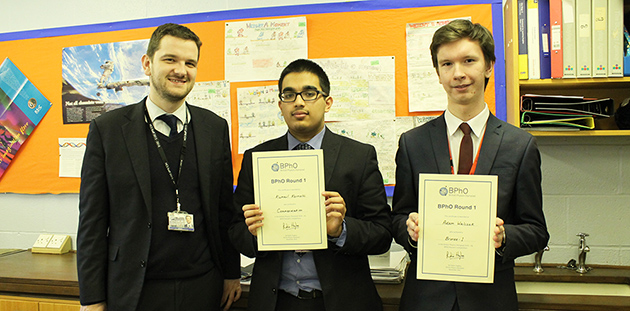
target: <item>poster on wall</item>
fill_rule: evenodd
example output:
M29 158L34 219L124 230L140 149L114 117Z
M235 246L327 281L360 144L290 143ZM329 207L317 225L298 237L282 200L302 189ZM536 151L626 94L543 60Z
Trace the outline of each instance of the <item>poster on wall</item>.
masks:
M13 63L10 59L6 58L0 66L0 178L2 177L7 168L15 158L18 151L49 109L51 108L51 103L26 77Z
M64 48L62 52L62 71L63 83L62 88L63 124L82 123L88 123L93 119L108 111L137 102L144 98L148 92L149 78L145 75L141 62L141 58L146 52L149 40L129 41L70 47Z
M434 33L441 27L449 23L455 19L447 19L443 20L439 20L416 23L410 23L406 25L407 59L408 89L409 103L408 101L409 112L428 111L442 111L446 109L447 103L447 97L436 73L429 48L431 44ZM462 17L461 19L471 20L471 17Z
M282 19L271 19L225 23L225 79L233 82L271 80L277 80L281 72L291 61L301 58L308 58L306 17L297 17Z

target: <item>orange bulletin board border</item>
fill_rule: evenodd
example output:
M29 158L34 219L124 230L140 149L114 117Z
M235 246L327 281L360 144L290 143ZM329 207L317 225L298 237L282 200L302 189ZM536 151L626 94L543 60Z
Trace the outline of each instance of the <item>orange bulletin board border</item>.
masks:
M33 194L46 193L79 193L80 178L59 178L59 138L87 137L88 124L63 124L61 96L62 82L62 49L68 47L145 39L149 38L155 27L167 22L183 24L192 29L203 41L197 78L198 82L205 81L224 80L224 22L299 16L307 16L308 56L313 59L323 58L382 56L395 56L395 80L396 116L435 115L441 112L409 113L406 52L406 24L471 16L473 22L482 24L493 32L495 39L495 52L497 59L493 76L490 80L486 94L486 101L497 116L505 121L505 79L502 10L501 0L457 1L444 1L435 7L435 1L418 0L386 1L372 1L349 2L213 12L112 23L0 34L0 58L9 57L27 77L53 104L51 108L20 150L0 181L0 192ZM237 88L277 84L277 81L231 82L233 158L233 168L236 182L242 158L238 153L238 120L236 94ZM392 193L393 187L388 187L388 196Z

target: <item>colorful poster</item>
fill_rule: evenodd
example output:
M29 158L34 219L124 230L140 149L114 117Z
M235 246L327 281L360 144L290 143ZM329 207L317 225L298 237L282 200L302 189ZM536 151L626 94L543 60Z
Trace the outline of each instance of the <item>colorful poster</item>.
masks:
M308 58L306 17L297 17L293 18L257 20L238 22L225 22L225 79L233 82L270 80L277 80L281 72L291 61L301 58Z
M106 112L125 105L135 103L143 99L148 93L149 80L142 67L141 58L146 52L148 40L108 43L64 48L62 52L62 75L63 79L62 92L63 114L64 124L79 123L86 123Z
M11 61L7 57L0 66L0 179L14 158L18 151L49 109L52 103L41 94L41 93Z

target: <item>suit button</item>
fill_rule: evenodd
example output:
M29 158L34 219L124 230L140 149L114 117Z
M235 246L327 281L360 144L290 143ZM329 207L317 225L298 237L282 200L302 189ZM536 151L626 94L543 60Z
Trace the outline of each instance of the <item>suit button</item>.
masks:
M273 288L272 291L275 295L277 291L276 288Z
M143 260L140 261L140 265L142 268L146 267L146 262Z
M147 228L148 226L148 229L151 229L152 225L149 221Z

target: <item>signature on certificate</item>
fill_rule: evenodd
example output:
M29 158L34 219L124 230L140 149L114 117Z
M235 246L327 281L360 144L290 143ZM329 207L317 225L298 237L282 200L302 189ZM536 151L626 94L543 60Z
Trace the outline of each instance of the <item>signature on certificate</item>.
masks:
M299 224L295 222L290 222L292 223L283 223L282 225L282 229L285 230L295 230L299 229L300 225Z
M465 256L464 256L463 252L459 251L454 252L448 251L446 251L446 259L449 260L460 260L464 259Z

